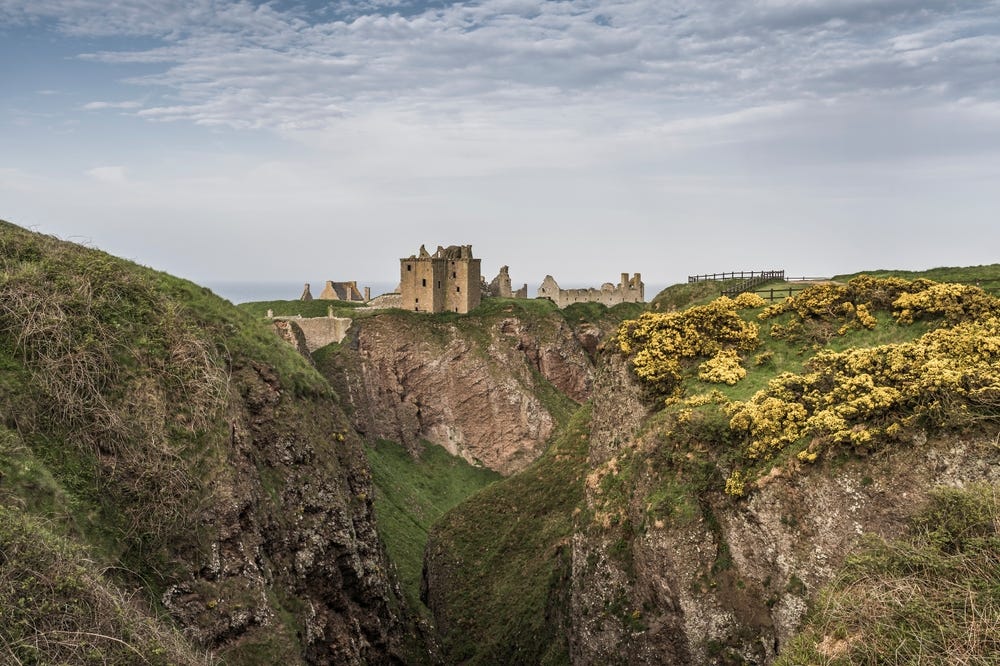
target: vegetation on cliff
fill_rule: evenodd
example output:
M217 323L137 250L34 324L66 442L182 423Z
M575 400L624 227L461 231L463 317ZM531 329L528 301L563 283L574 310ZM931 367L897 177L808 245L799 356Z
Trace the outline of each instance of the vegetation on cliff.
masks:
M939 284L921 277L915 280L859 276L844 284L817 284L773 306L743 298L744 310L726 296L675 313L650 313L622 325L617 339L621 352L628 356L637 376L661 393L668 393L668 412L689 423L693 410L717 414L719 407L729 416L729 427L744 443L737 451L726 451L724 460L736 467L729 475L728 491L739 496L778 458L793 453L798 461L815 462L823 449L843 445L863 451L913 438L915 432L930 428L961 427L1000 416L1000 301L977 286L961 284Z
M1000 496L996 487L976 484L966 489L936 489L927 503L910 521L909 532L904 538L889 540L871 537L851 556L835 579L818 594L814 609L802 631L782 653L775 666L818 664L837 666L891 662L910 663L995 664L1000 651Z
M360 443L347 426L330 386L306 361L255 320L201 287L103 254L0 222L0 516L0 596L0 639L12 663L203 663L219 655L235 663L270 663L279 656L287 662L389 658L393 602L375 530L368 472ZM37 543L25 543L25 530L38 531ZM46 608L46 622L35 611Z
M425 442L422 451L415 457L398 443L382 440L366 448L372 471L373 483L377 494L375 500L379 528L411 607L420 609L420 591L424 552L430 530L445 513L479 491L502 478L499 474L483 467L473 467L460 457L453 456L439 446Z
M570 542L583 496L583 485L587 461L589 409L583 406L555 439L543 457L524 472L494 484L445 515L433 529L426 553L428 573L426 600L437 621L447 660L451 663L484 664L560 664L569 662L569 614Z

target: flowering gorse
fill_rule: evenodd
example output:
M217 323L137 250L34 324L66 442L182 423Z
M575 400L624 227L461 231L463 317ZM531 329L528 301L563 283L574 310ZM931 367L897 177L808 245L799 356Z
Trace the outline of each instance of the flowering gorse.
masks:
M784 373L770 381L769 386L746 401L729 405L730 427L747 435L746 455L751 458L764 457L803 438L867 447L899 437L907 428L921 421L929 425L957 424L973 415L1000 416L1000 319L993 317L928 332L915 341L868 348L856 348L842 352L822 351L809 361L803 374Z
M901 294L892 304L896 311L895 316L899 323L907 324L919 319L941 319L951 324L974 319L980 319L988 315L1000 315L998 300L977 286L951 283L931 283L923 290Z
M743 292L735 296L733 300L737 309L756 309L765 307L767 303L764 298L757 294L752 292Z
M755 323L745 321L739 316L735 302L727 297L721 297L705 305L673 313L645 313L637 319L623 322L617 336L619 349L628 356L637 375L664 393L669 393L675 389L694 359L715 357L722 349L751 350L759 344L759 329Z
M741 359L736 351L732 349L722 349L712 358L699 365L698 378L707 382L734 385L746 376L747 372L741 363Z

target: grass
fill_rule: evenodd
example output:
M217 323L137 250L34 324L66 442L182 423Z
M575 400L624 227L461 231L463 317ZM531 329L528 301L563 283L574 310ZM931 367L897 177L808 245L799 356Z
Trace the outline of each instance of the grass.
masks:
M431 527L448 511L472 495L503 477L491 470L470 465L462 459L451 455L441 447L425 442L419 457L414 459L400 444L382 440L368 447L367 451L376 492L375 503L380 531L391 559L394 563L408 600L414 609L421 607L419 598L424 549Z
M775 666L806 664L846 665L884 663L993 665L1000 653L1000 496L997 487L983 484L962 490L941 488L931 493L929 502L912 520L908 537L891 541L871 537L862 549L850 557L839 575L821 592L804 629L782 650Z
M283 316L292 317L300 315L307 318L318 317L327 317L332 308L333 316L352 318L369 314L366 310L357 311L366 305L365 303L344 301L324 300L315 299L310 301L294 300L260 301L241 303L236 307L256 318L264 318L270 310L274 316Z
M106 548L110 558L124 558L143 580L160 580L165 573L147 554L186 544L200 550L188 525L217 466L230 433L222 415L230 391L232 365L250 357L271 367L295 396L329 396L329 384L303 359L281 344L265 326L197 285L91 250L28 232L0 221L0 364L13 371L5 374L6 402L16 402L17 422L7 424L22 433L24 444L72 499L73 524Z
M123 607L110 602L80 611L102 621L125 614L154 624L165 589L202 568L219 536L208 525L228 489L253 495L258 483L264 490L243 528L252 530L266 524L267 536L280 543L297 529L288 504L308 495L316 479L346 484L346 474L367 475L359 443L330 439L331 432L345 432L329 383L291 347L280 342L264 322L197 285L96 251L29 232L0 220L0 501L11 521L44 526L43 545L64 552L68 563L88 559L85 587L112 593L117 586L131 590L136 597ZM267 554L276 573L271 585L280 592L270 609L278 620L268 631L251 628L231 653L240 664L279 645L289 661L300 650L309 593L295 587L280 547ZM0 644L17 645L31 641L45 647L35 655L0 652L4 663L130 663L90 645L85 652L61 653L67 639L40 641L25 634L23 617L6 613L0 603ZM288 450L317 456L311 465L277 461L266 445L271 429L288 433ZM245 601L228 591L225 580L198 579L208 595L216 585L221 601L210 609L219 617ZM139 624L110 623L101 644L132 645L131 636L140 636ZM38 568L42 564L5 557L16 540L0 544L0 576L21 576L17 567ZM236 442L237 431L257 418L264 427L251 446ZM234 480L234 464L270 471L270 475ZM363 501L345 493L345 509L366 521ZM39 590L39 596L60 600L58 586ZM304 603L294 617L279 604ZM165 647L173 663L199 663L175 654ZM42 558L46 553L26 550L30 558Z
M156 620L149 611L107 581L92 561L87 550L54 533L47 524L12 506L0 506L0 660L9 664L69 663L109 666L143 663L153 666L211 664L214 660L190 648L179 632Z
M433 579L430 602L441 632L447 660L451 663L482 664L507 663L557 664L569 662L568 631L569 539L574 531L574 511L583 504L583 482L587 467L589 407L581 407L544 456L524 472L491 485L445 515L432 531L428 552Z

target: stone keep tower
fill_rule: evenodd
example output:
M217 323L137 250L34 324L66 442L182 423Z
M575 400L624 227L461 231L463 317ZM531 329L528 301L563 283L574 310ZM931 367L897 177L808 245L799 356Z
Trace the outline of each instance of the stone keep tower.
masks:
M473 258L471 245L461 246L438 247L432 256L422 245L418 255L400 259L401 269L400 289L403 308L421 312L451 312L466 313L478 306L481 298L480 287L481 282L480 259Z

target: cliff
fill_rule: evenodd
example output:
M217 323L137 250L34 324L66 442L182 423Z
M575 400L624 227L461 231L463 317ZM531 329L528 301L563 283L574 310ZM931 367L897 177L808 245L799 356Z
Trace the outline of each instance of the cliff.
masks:
M111 257L0 222L0 410L2 414L0 473L0 595L4 612L0 622L4 659L15 662L209 663L223 657L227 663L396 663L406 648L402 603L376 531L371 480L363 449L328 384L309 364L262 325L200 287ZM42 540L29 545L24 530L37 530Z
M357 310L344 340L311 352L294 325L275 333L261 315L281 303L234 308L201 287L0 222L0 654L11 663L378 663L771 664L875 661L887 643L910 661L941 661L958 644L969 663L986 663L999 647L989 631L1000 619L996 484L1000 483L1000 301L975 286L866 276L814 287L771 307L748 295L720 300L688 286L659 296L653 306L580 304L561 310L542 300L489 299L469 315ZM906 619L876 597L914 611Z
M790 646L816 660L861 653L868 633L886 626L876 617L837 631L816 627L805 650L795 639L817 601L862 548L880 539L888 543L908 536L914 519L941 486L960 489L985 482L989 498L1000 481L1000 451L997 447L998 301L975 287L861 278L839 285L821 285L791 301L768 308L755 298L722 299L626 322L597 355L592 398L535 464L449 512L431 532L425 560L425 598L437 621L447 656L463 663L686 664L771 663ZM991 563L962 585L983 610L950 616L963 628L943 633L974 638L979 625L998 621L1000 607L975 577L996 580L996 507L975 525L987 535L970 541ZM949 649L935 642L934 612L922 608L924 627L895 634L900 648L923 659L943 658ZM959 509L931 512L935 520L961 522ZM992 642L975 640L978 656L992 654ZM856 601L860 615L877 611ZM939 588L956 584L937 575Z
M427 440L470 462L509 475L522 470L539 457L558 425L578 403L588 400L592 389L592 365L585 348L562 316L546 303L508 301L463 317L432 317L397 311L357 320L342 347L322 355L321 368L349 404L353 426L367 437L397 441L416 453L420 440Z

